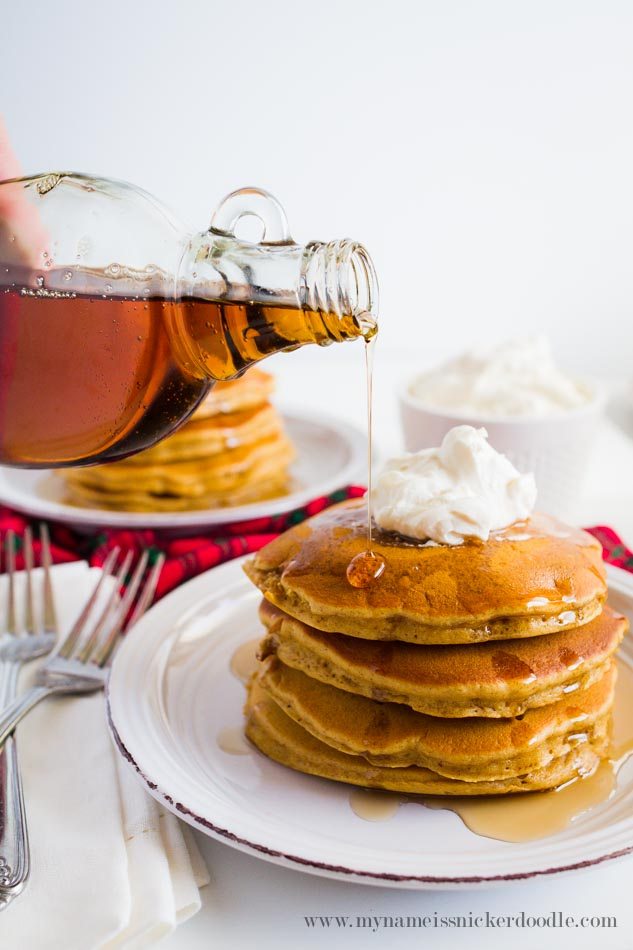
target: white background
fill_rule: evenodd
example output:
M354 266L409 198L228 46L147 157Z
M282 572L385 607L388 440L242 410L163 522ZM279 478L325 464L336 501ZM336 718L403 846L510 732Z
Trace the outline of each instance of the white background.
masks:
M473 2L227 0L220 2L76 2L7 2L1 20L0 105L25 172L73 169L131 180L163 199L196 228L204 228L224 193L250 183L270 189L284 203L296 241L353 237L366 243L378 267L382 294L381 332L377 354L377 441L391 450L398 443L393 391L400 378L477 341L546 330L564 367L619 380L633 375L633 4L608 0L508 0ZM167 943L176 950L255 946L360 946L354 935L306 934L302 914L464 912L474 910L619 914L620 929L608 932L387 934L363 936L362 946L521 946L631 949L633 925L625 887L631 872L631 861L582 876L473 895L415 895L346 886L272 868L211 842L205 846L213 877L202 913ZM357 346L285 354L273 362L282 398L362 420L362 354ZM633 540L630 500L631 449L619 439L596 453L592 494L578 514L583 523L611 522Z
M197 229L205 226L223 194L252 183L269 189L284 203L296 241L353 237L365 242L377 264L382 290L382 352L404 350L423 366L475 341L544 330L550 334L562 365L603 375L628 373L633 347L633 6L626 0L495 2L340 0L200 0L88 3L83 0L5 4L0 65L0 106L26 173L71 168L131 180L163 199ZM320 353L294 355L297 365L328 371ZM343 361L357 363L348 350Z

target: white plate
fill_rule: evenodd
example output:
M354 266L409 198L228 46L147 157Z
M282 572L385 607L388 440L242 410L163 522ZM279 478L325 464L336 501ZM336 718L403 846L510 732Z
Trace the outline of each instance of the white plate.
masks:
M32 516L67 523L89 530L104 527L120 527L188 530L206 528L227 523L283 513L302 506L315 497L330 493L358 479L366 480L367 437L354 427L321 414L284 412L283 416L287 431L297 451L297 457L290 470L296 490L280 498L236 507L171 513L114 512L96 508L79 508L63 501L64 485L51 470L31 470L0 467L0 502Z
M317 874L372 884L412 888L482 886L581 869L633 851L633 770L623 766L617 791L610 800L578 817L566 831L534 842L512 844L474 835L450 812L403 806L389 822L368 822L353 814L349 804L350 786L297 773L269 760L253 748L247 755L231 755L221 750L216 739L222 730L241 726L244 688L229 671L230 659L237 645L262 634L256 612L260 596L243 575L240 561L232 561L190 581L152 608L122 645L114 663L109 689L110 726L122 752L157 799L193 826L234 847L274 863ZM614 568L610 578L614 605L633 614L633 583ZM627 637L620 655L633 666L633 642Z

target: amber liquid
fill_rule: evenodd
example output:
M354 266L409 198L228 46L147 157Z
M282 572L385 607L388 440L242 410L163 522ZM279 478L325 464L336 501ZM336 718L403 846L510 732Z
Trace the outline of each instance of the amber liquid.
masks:
M365 324L365 334L366 407L367 419L367 491L366 495L367 513L367 538L366 549L354 556L347 567L346 576L351 586L361 589L369 587L384 573L386 562L383 556L373 551L372 508L373 400L373 357L377 334L377 324L369 318Z
M260 638L258 637L241 644L232 655L230 663L230 669L232 674L245 685L249 682L252 676L257 670L259 666L258 657L258 651L260 642Z
M0 463L32 467L62 466L111 460L142 450L163 438L190 414L214 382L235 377L253 363L270 354L314 342L322 344L362 336L363 329L355 318L282 307L187 298L177 300L144 295L115 296L106 280L90 274L90 293L50 290L29 276L0 288ZM47 281L47 285L59 287L63 277Z
M482 836L510 842L523 842L541 838L561 832L580 816L608 801L616 789L619 770L633 754L633 669L624 662L619 662L612 721L610 749L608 755L590 775L581 775L554 789L501 796L441 797L409 796L380 790L357 788L350 793L350 807L360 817L369 821L385 821L393 818L402 804L417 803L434 810L449 810L455 812L470 830Z

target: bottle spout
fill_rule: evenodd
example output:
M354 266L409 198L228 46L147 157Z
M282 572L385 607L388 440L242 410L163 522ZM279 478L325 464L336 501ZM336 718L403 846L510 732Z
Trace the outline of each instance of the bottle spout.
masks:
M378 281L372 261L365 247L357 242L347 239L337 241L309 243L304 250L301 273L301 304L305 309L333 315L339 318L352 317L366 336L364 323L375 328L379 302Z
M363 245L348 239L325 242L314 241L301 248L292 241L284 209L274 196L262 189L250 187L234 191L222 201L212 218L210 232L236 245L223 248L223 253L233 258L237 255L249 269L244 273L243 288L254 282L264 295L276 298L278 302L323 315L326 324L351 318L365 335L362 320L375 327L378 310L378 282L371 258ZM257 245L238 241L235 232L240 219L245 216L255 216L262 224L262 235ZM284 257L289 267L285 274L279 269ZM299 273L292 274L292 266L300 264ZM267 268L272 272L267 275L263 274ZM335 331L333 339L340 338Z

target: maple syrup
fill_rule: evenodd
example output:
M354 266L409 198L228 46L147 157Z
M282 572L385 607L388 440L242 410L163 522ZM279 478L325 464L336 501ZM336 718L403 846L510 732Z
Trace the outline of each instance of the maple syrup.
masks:
M400 805L407 800L402 796L395 793L380 790L357 788L350 793L349 799L350 805L355 814L368 821L385 821L395 817Z
M312 343L325 344L359 337L371 332L357 317L243 301L239 303L199 298L170 299L152 294L145 280L131 296L114 296L112 279L105 273L80 274L76 269L66 289L47 289L63 287L65 274L48 271L45 280L26 273L7 286L0 285L0 462L17 466L44 467L108 461L145 449L169 433L193 411L215 380L233 379L252 364L273 353ZM86 294L71 288L84 285Z
M354 789L349 796L350 807L357 816L369 821L384 821L393 818L402 804L417 803L431 809L454 811L471 831L479 835L509 842L521 842L538 839L562 831L581 815L607 801L616 789L618 771L633 753L633 671L627 663L619 660L613 712L609 754L590 775L578 777L555 789L507 795L456 798L424 796L410 796L377 790Z
M367 547L352 558L346 570L347 579L351 586L361 589L369 587L384 573L386 562L383 556L373 551L372 496L372 443L373 421L373 360L375 343L377 338L377 325L371 315L367 314L360 317L365 344L366 395L367 415L367 491L366 495L367 509Z
M283 208L269 192L253 187L234 190L221 201L204 231L190 231L155 197L129 183L67 171L55 172L0 181L0 464L33 467L60 467L115 459L151 446L185 420L215 380L232 379L264 356L310 343L324 344L363 336L358 317L377 310L378 285L372 261L364 246L353 240L294 242ZM238 232L244 216L256 217L262 229L259 241L244 240Z
M233 675L244 684L247 684L253 674L258 668L258 658L257 656L260 640L259 638L254 638L239 645L232 654L230 662L230 669Z
M386 566L386 561L381 555L377 554L369 548L354 556L350 562L346 570L347 579L351 586L360 589L368 587L383 574Z
M252 751L248 743L241 725L236 727L225 727L217 734L217 743L220 749L227 754L236 756L247 755Z

